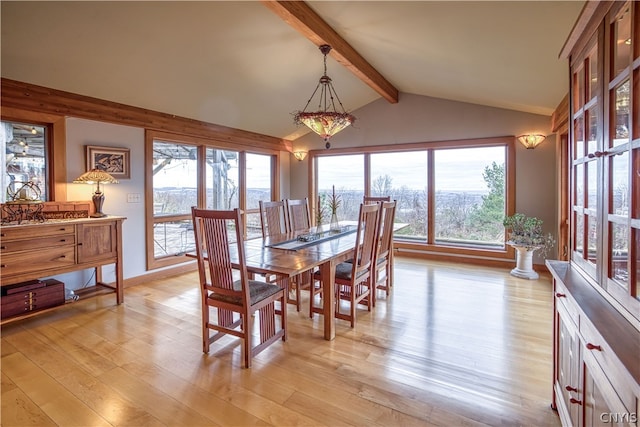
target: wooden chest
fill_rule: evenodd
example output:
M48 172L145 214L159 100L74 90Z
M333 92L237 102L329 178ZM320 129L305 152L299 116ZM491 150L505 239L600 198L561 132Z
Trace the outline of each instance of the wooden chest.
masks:
M9 317L32 312L64 304L65 298L64 283L54 279L49 279L45 280L34 280L13 285L2 287L2 295L0 298L0 318L4 319Z

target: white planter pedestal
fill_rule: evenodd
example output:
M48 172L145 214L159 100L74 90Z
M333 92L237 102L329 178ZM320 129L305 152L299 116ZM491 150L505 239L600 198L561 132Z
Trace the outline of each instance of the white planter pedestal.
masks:
M531 247L512 245L516 251L517 255L516 260L516 267L512 269L510 274L516 277L533 280L539 279L539 274L533 270L533 254L538 247Z

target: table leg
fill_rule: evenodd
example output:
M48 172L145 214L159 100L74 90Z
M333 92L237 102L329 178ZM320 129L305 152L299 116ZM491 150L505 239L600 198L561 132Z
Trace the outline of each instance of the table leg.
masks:
M335 292L334 288L335 266L334 262L328 261L321 265L320 268L322 280L323 294L324 330L324 338L327 340L333 340L335 337L335 318L334 314L335 306Z

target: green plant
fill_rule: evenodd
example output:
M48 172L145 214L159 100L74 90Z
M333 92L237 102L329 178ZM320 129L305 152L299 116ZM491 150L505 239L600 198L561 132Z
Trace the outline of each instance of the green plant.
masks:
M515 215L504 217L503 224L508 234L508 239L506 243L517 246L523 246L529 249L539 249L544 256L554 245L555 241L550 233L545 235L542 230L543 221L535 217L529 217L520 213L513 214Z

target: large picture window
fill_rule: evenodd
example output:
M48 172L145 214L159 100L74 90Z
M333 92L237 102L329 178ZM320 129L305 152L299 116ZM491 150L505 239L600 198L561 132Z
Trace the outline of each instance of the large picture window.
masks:
M214 146L207 140L148 131L146 139L147 179L147 268L151 269L186 261L184 254L195 250L192 226L191 207L196 206L222 210L238 208L245 210L245 229L249 238L260 234L258 210L258 200L270 200L276 197L273 186L277 153L255 153Z
M510 159L513 154L513 138L493 138L488 139L396 146L368 147L364 149L349 149L312 152L315 180L314 194L322 199L334 186L343 203L338 214L340 220L354 220L363 195L388 196L397 201L396 222L408 224L393 236L400 245L404 244L440 252L472 253L480 256L482 251L491 252L493 257L508 257L509 248L505 244L503 220L515 203L506 189L513 188L513 174L509 173Z

